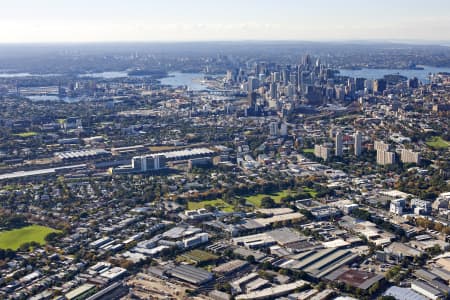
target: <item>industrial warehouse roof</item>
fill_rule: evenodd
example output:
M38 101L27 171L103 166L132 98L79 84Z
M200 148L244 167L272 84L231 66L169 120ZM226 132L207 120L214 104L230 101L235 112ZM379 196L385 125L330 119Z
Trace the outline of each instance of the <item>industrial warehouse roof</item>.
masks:
M309 251L297 259L293 259L287 260L283 258L273 263L279 267L303 270L315 278L320 278L349 263L359 256L354 254L349 250L341 250L334 248L336 249L325 249L317 251Z
M403 288L395 286L391 286L384 294L386 296L392 296L396 298L398 300L426 300L429 299L419 294L408 288Z
M173 151L155 153L148 155L141 156L144 157L162 155L166 157L166 159L170 160L173 159L178 159L190 157L195 156L206 155L210 154L215 153L213 150L206 148L196 148L192 149L189 149Z
M384 276L373 273L360 270L356 270L350 269L346 267L343 267L331 273L324 278L331 281L338 281L343 282L352 286L365 290L369 288L374 284L378 282L384 278Z
M101 155L108 155L111 153L103 149L89 149L87 150L71 151L54 153L56 154L54 155L61 159L75 159L89 157Z
M168 270L167 269L167 273L172 276L185 281L195 284L199 285L209 281L213 279L213 274L205 270L188 265L180 265Z
M233 260L229 262L222 264L214 268L213 271L219 273L228 273L241 268L247 265L248 264L246 261L240 260L236 259L238 260Z
M302 280L291 283L277 286L253 292L246 294L240 295L236 297L237 300L256 299L265 299L271 297L276 297L281 296L290 292L298 288L300 288L309 283L307 282Z

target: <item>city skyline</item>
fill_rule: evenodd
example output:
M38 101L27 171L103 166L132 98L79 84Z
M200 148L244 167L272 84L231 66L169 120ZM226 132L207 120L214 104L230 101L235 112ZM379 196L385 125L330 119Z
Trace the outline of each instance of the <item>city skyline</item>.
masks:
M285 0L276 2L271 1L230 1L219 4L204 0L190 1L172 0L161 2L137 0L130 2L100 0L93 2L86 1L68 2L49 0L34 1L21 0L8 3L0 13L0 43L79 42L211 41L264 40L298 40L321 41L374 40L414 42L428 42L448 44L450 40L448 33L450 29L450 2L439 0L428 1L426 7L418 0L389 2L385 0L367 3L351 0L340 2L322 0L313 2Z

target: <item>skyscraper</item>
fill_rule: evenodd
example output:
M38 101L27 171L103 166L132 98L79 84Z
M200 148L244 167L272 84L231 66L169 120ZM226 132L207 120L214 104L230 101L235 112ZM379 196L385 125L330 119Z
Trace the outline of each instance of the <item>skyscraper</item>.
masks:
M355 156L360 156L362 151L362 136L361 132L357 131L356 132L354 135L354 150Z
M342 156L343 152L343 148L342 133L338 131L335 138L335 156Z
M387 86L387 81L384 79L378 79L374 81L374 86L373 88L374 92L381 93L386 90Z

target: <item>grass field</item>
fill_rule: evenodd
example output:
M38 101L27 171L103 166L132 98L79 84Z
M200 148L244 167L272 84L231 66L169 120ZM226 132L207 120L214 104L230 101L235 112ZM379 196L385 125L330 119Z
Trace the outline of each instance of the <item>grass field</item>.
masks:
M30 131L28 132L24 132L16 134L13 135L24 138L36 136L38 134L35 132Z
M276 203L281 203L281 199L290 195L291 195L295 196L296 192L289 190L284 190L282 191L277 193L271 194L259 194L251 196L249 196L245 198L247 202L253 205L254 207L259 208L261 207L261 202L264 197L268 197L272 198L275 202ZM303 192L308 193L311 197L315 197L318 193L313 189L307 187L303 187Z
M17 250L21 245L25 243L36 242L42 245L46 243L44 238L49 234L53 232L60 232L60 231L47 227L36 225L31 225L23 228L0 232L0 249L8 249Z
M249 196L245 198L247 202L252 204L254 207L259 208L261 207L261 202L264 197L268 197L272 198L275 202L276 203L280 203L282 198L286 197L289 195L294 194L292 191L288 190L284 190L273 194L259 194L251 196Z
M176 259L179 261L185 261L200 264L218 259L219 257L215 255L205 251L201 250L193 250L181 255Z
M305 148L301 150L303 151L301 152L306 153L314 153L314 149L312 148Z
M233 212L233 206L225 202L221 199L217 199L213 200L207 200L199 202L189 201L188 204L188 210L194 210L198 209L203 208L207 205L215 206L216 207L221 210L225 212Z
M303 187L303 191L307 193L309 193L309 194L311 197L315 197L317 195L317 191L316 191L313 189L307 187Z
M427 141L426 144L430 147L437 150L444 149L448 149L446 148L450 147L450 142L446 141L440 137L438 137L436 136Z

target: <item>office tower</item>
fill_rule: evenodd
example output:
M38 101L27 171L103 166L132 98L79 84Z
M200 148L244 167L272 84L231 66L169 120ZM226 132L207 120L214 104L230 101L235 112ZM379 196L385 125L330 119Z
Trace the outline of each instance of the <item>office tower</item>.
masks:
M310 54L307 54L302 57L301 67L302 66L307 68L305 69L309 69L312 64L312 61L309 55Z
M281 74L281 80L285 86L286 85L287 85L290 79L290 71L286 69L284 69Z
M280 72L273 72L272 75L272 82L280 82L281 78Z
M365 88L367 91L368 92L373 92L374 81L372 80L365 80L364 84Z
M276 99L277 97L277 84L274 82L270 84L270 96L272 99Z
M341 132L337 132L335 139L335 156L342 156L343 152L343 145L342 134Z
M277 136L278 134L278 123L274 121L269 124L269 132L271 136Z
M374 81L373 91L379 93L381 93L386 90L387 86L387 81L384 79L378 79Z
M298 73L294 72L296 73L291 73L290 76L290 83L294 85L294 86L298 86Z
M362 91L364 90L364 86L365 80L364 78L355 78L355 87L356 91Z
M257 93L253 92L249 92L247 99L249 108L251 109L255 109L256 105L257 97Z
M252 92L259 87L259 83L258 79L252 76L248 78L248 92L250 93Z
M419 84L419 81L417 77L415 77L408 80L408 87L411 88L418 88Z
M413 150L402 149L401 154L401 161L404 163L412 163L419 164L420 162L420 154L421 153L412 151Z
M377 152L377 164L382 165L387 165L395 163L395 153L393 152L380 150L378 151Z
M295 93L295 86L293 84L289 84L287 85L287 89L286 93L289 98L290 98L294 97Z
M362 151L362 136L361 132L357 131L354 135L354 152L355 156L360 156Z

